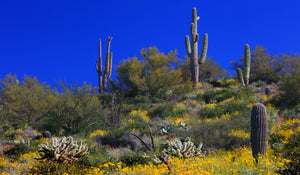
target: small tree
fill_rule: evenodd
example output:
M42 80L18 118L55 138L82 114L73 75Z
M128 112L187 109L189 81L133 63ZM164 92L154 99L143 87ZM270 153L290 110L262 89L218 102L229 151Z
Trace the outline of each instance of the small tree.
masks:
M125 60L115 69L117 73L115 82L111 82L111 88L115 89L131 91L127 92L132 96L135 96L139 94L144 95L151 97L163 97L167 90L171 90L175 94L179 91L185 86L182 77L181 79L182 74L181 69L175 69L178 60L176 51L171 51L166 55L158 51L158 49L154 47L151 47L147 49L142 49L141 53L142 57L142 60L140 60L136 57Z
M13 118L9 118L8 120L13 123L18 124L30 124L37 128L37 119L42 115L52 108L58 100L58 93L48 85L43 82L39 82L36 77L31 78L31 77L25 75L24 79L21 83L15 75L8 74L4 79L1 79L1 87L0 92L3 103L4 109L11 114L12 114Z

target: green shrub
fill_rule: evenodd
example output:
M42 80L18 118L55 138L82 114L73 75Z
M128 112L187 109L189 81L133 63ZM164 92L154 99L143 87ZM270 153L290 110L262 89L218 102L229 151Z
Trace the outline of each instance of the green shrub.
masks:
M109 145L114 148L122 146L125 146L127 144L127 140L125 139L124 138L125 134L126 134L124 130L122 129L117 128L113 129L113 128L108 132L109 133L99 137L100 143L103 145Z
M221 116L229 113L230 114L237 112L242 112L250 109L247 106L248 104L244 102L240 103L233 103L236 101L233 101L233 102L225 104L216 104L216 106L214 107L205 107L200 110L199 115L201 119L208 118L212 118L221 117Z
M144 165L149 163L150 160L147 158L145 158L143 157L141 152L136 153L134 152L128 152L127 155L121 156L119 160L127 166L135 166L139 164L140 164Z
M93 145L93 146L89 148L90 154L86 157L79 159L80 160L76 163L82 163L82 161L84 165L89 165L94 167L98 167L100 165L105 163L112 162L112 163L117 161L116 158L113 157L108 154L107 150L112 149L108 146L104 145Z
M95 93L96 89L92 88L90 84L84 83L80 88L76 83L71 85L67 84L61 83L62 91L58 101L53 108L40 117L39 124L39 129L42 130L47 129L52 133L58 135L61 130L65 132L64 134L74 135L91 129L96 125L92 125L96 123L99 125L105 121L101 103L99 101Z
M242 113L237 115L230 115L226 118L217 119L209 120L199 120L197 116L191 116L191 120L188 123L192 130L192 137L196 144L202 142L205 148L220 149L220 148L225 149L233 149L242 146L250 144L250 138L241 138L228 135L233 131L231 130L242 130L246 133L250 133L250 128L249 121L250 111L246 111Z
M290 136L286 143L283 146L281 151L284 158L291 160L290 164L289 162L286 169L282 169L279 171L277 171L281 174L296 174L300 172L300 131L297 132Z
M154 108L149 111L149 116L150 114L151 118L155 118L157 117L161 119L163 119L169 116L176 117L173 115L175 115L174 111L175 105L171 103L159 103L161 104L157 104Z
M29 169L29 174L41 174L45 175L50 174L72 174L83 175L87 174L86 170L90 167L79 163L65 164L61 164L56 162L50 161L46 161L48 162L40 162Z
M21 143L16 143L18 144L14 144L14 146L10 149L6 151L4 151L4 155L5 155L9 157L15 159L17 158L22 154L29 152L30 148L25 144Z

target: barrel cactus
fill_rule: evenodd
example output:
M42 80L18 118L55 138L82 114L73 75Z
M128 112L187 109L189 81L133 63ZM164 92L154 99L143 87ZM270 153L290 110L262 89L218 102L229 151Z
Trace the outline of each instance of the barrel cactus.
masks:
M254 105L251 112L251 133L250 138L251 142L252 152L253 157L257 160L259 154L263 156L266 152L267 131L268 127L267 112L265 106L262 104L258 103Z
M269 96L271 93L271 88L269 86L265 88L265 95Z

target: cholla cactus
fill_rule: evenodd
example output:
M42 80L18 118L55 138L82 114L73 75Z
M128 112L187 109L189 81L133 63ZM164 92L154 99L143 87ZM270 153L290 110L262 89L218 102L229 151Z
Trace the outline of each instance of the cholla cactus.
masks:
M197 148L194 144L189 137L187 139L183 139L181 140L177 139L171 140L173 141L168 142L168 146L164 151L163 150L164 154L176 156L184 158L200 157L204 156L203 152L201 150L202 146L202 142Z
M149 158L153 163L154 164L156 165L161 164L167 162L168 162L169 157L168 156L167 154L163 154L163 156L161 157L159 157L155 154L151 154L143 153L142 157L143 156L145 158Z
M81 139L79 143L76 142L78 141L73 141L73 137L69 136L70 137L65 137L59 138L53 137L51 138L51 142L46 142L45 144L41 144L37 147L40 147L38 151L41 157L39 158L34 158L38 160L46 159L59 162L67 163L71 163L78 159L79 158L88 155L88 147L85 145L83 145Z

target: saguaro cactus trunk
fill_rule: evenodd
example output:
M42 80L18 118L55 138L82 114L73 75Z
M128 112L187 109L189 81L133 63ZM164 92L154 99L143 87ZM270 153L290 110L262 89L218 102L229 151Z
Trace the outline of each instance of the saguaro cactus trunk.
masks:
M251 112L251 133L250 138L252 150L252 154L253 156L257 161L258 155L259 154L263 155L266 153L266 149L267 133L268 127L267 114L265 106L262 104L258 103L254 105Z
M251 56L250 49L248 44L245 45L244 54L244 70L245 82L245 86L248 86L249 82L250 72L250 68Z
M197 20L201 19L197 16L197 13L196 8L193 8L192 13L192 18L191 31L190 29L191 35L191 45L190 42L189 37L187 34L185 37L185 42L186 50L187 54L190 59L190 67L192 80L196 89L198 88L199 74L199 64L201 64L205 62L207 51L208 39L208 35L206 34L204 34L203 43L201 53L201 55L199 59L198 52L198 44L199 36L197 32Z
M103 72L102 65L102 54L101 43L101 39L99 39L99 59L100 60L96 61L96 70L98 74L99 88L99 92L100 94L104 92L105 92L107 81L110 78L112 70L112 53L110 53L110 46L112 38L113 37L108 37L108 41L106 57L104 69L104 71Z

